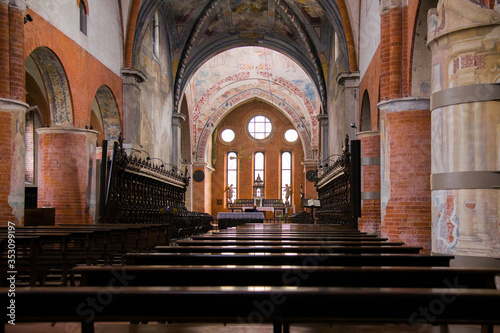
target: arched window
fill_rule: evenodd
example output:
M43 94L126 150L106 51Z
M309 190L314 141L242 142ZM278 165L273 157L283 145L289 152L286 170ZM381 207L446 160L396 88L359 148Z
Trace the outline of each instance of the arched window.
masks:
M368 91L365 91L363 97L362 103L361 118L361 126L360 131L371 131L371 114L370 101Z
M284 203L286 200L286 195L285 191L286 185L287 185L291 187L292 181L292 156L291 152L286 151L281 153L281 195Z
M260 174L260 178L264 181L265 181L265 177L264 158L264 153L262 152L256 152L254 156L254 177L253 182Z
M80 20L80 30L83 34L87 35L87 13L84 0L81 0L79 4Z
M225 186L232 188L232 197L227 198L228 202L231 198L231 202L235 202L234 201L237 197L237 187L238 165L238 157L236 152L228 152L227 157L227 185Z

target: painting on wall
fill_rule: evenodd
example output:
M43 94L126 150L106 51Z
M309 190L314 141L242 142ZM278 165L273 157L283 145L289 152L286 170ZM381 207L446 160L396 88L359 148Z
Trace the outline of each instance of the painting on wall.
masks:
M240 31L259 30L263 27L267 26L267 17L268 5L267 0L233 0L231 2L232 18L233 24L236 30Z

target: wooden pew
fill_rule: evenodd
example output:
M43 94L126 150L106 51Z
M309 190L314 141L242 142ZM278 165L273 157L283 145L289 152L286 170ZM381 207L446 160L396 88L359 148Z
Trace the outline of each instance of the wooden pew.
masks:
M319 246L323 245L328 246L361 246L359 245L368 246L401 246L405 244L403 242L375 241L366 240L356 241L330 241L316 240L300 241L278 240L235 240L227 239L225 240L180 240L175 243L176 246L229 246L227 245L236 246L276 246L285 245L306 246Z
M435 288L392 288L280 287L123 287L110 284L107 288L97 287L41 287L17 288L15 300L15 323L32 322L82 322L82 333L93 333L95 321L161 321L198 322L272 323L275 333L289 332L289 325L296 323L326 323L338 322L371 324L376 323L390 323L416 325L429 324L437 325L448 324L465 324L494 325L500 324L500 291L489 289ZM0 299L3 304L9 304L12 298L8 297L8 288L0 288ZM9 316L2 316L2 330L9 320Z
M281 241L279 240L298 241L325 240L326 241L379 241L381 242L389 240L387 238L377 237L373 235L351 236L341 236L337 235L333 236L328 235L322 236L315 236L287 235L267 235L261 236L257 235L253 236L251 235L247 236L231 235L219 236L221 235L205 235L201 236L194 236L190 238L193 240L259 240L270 240Z
M125 255L125 260L127 264L136 265L291 265L300 266L313 264L319 266L416 266L420 267L437 266L449 266L450 261L455 256L445 255L395 254L323 254L319 253L309 254L302 254L302 253L291 255L281 253L273 254L189 254L164 253L129 253Z
M81 275L80 286L108 286L110 282L119 278L123 285L130 286L275 286L316 287L371 287L416 288L462 288L495 289L495 276L500 274L500 269L478 268L422 267L379 267L289 266L209 266L205 265L193 266L186 265L170 266L152 266L117 265L113 266L79 266L73 269L73 273Z
M399 246L401 245L391 246L366 246L362 245L354 246L338 246L328 245L306 246L296 246L293 242L289 245L275 246L159 246L155 247L155 251L162 253L243 253L309 253L313 254L318 252L325 253L341 253L345 254L364 253L375 253L382 254L397 253L418 254L422 249L421 247Z

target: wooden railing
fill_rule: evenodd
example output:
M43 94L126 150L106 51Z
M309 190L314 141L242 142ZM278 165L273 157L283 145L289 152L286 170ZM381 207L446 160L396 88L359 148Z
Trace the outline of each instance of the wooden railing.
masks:
M163 166L155 166L149 158L145 160L127 154L120 143L115 142L107 187L104 214L99 222L106 223L171 223L174 228L174 232L182 234L183 229L187 236L194 230L200 231L209 229L210 222L214 218L208 214L188 211L185 207L185 195L189 180L186 167L184 174L176 170L168 170Z

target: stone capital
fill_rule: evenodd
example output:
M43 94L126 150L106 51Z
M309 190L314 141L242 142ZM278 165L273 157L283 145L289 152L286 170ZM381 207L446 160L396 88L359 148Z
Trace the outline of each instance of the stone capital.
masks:
M425 110L430 110L430 98L407 97L409 98L400 98L383 101L377 104L377 107L382 111L387 113L394 112L410 111Z
M318 122L323 126L325 127L328 126L328 115L326 114L318 114L316 118L317 118Z
M22 102L15 100L3 98L0 98L0 111L7 112L15 112L24 111L24 112L28 111L29 105L23 102Z
M25 0L9 0L8 2L10 7L13 7L20 10L24 13L26 11L27 7L27 1ZM6 3L8 1L2 1L0 0L0 2Z
M172 125L180 127L183 121L185 121L185 117L186 118L183 114L175 112L172 115Z
M399 8L408 6L408 0L381 0L380 3L380 12L383 13L390 10L394 8Z
M338 74L336 80L339 85L342 85L347 88L358 88L359 86L359 80L360 76L359 72L343 72Z
M123 68L122 71L123 81L124 85L134 85L139 88L139 84L145 82L147 78L141 71L131 68Z

